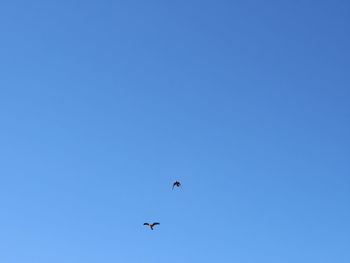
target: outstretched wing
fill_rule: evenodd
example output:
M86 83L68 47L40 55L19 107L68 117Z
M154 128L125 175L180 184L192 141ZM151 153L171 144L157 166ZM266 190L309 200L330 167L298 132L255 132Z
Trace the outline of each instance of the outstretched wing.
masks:
M152 226L159 225L161 224L157 222L154 222L152 225Z
M145 223L142 225L149 225L149 223Z

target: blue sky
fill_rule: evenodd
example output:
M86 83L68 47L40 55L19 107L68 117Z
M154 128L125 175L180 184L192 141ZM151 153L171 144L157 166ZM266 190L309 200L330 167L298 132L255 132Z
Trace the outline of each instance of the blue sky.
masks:
M227 262L254 263L317 262L350 263L350 161L350 76L349 1L181 1L10 1L0 2L0 159L0 261L4 263L94 263ZM153 232L141 225L147 221L158 221L162 224ZM171 191L171 184L175 180L181 181L184 187Z

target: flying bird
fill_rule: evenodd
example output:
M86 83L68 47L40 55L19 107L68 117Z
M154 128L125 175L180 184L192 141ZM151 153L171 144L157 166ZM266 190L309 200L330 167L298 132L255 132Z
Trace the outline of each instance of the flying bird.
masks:
M152 223L151 224L149 223L144 223L144 225L146 225L150 226L151 230L153 230L153 227L156 225L160 225L160 223L156 222Z
M180 185L182 184L178 181L175 181L173 184L172 190L173 189L174 189L175 186L178 187L182 186Z

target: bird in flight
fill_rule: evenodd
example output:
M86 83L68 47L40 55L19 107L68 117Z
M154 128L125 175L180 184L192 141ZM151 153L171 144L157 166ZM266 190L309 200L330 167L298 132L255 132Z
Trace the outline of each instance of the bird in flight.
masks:
M151 230L153 230L153 227L156 225L160 225L160 223L156 222L152 223L151 224L149 223L144 223L144 225L146 225L150 226Z
M174 189L175 186L178 187L182 186L180 185L182 184L178 181L175 181L173 184L172 190L173 189Z

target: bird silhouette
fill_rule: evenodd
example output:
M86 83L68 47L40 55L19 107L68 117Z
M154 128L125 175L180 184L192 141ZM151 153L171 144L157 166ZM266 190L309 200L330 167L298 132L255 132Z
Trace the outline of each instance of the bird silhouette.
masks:
M180 185L182 184L178 181L175 181L173 184L172 190L173 189L174 189L175 186L178 187L182 186Z
M144 225L146 225L150 226L151 230L153 230L153 227L156 225L160 225L160 223L156 222L152 223L151 224L149 223L144 223Z

